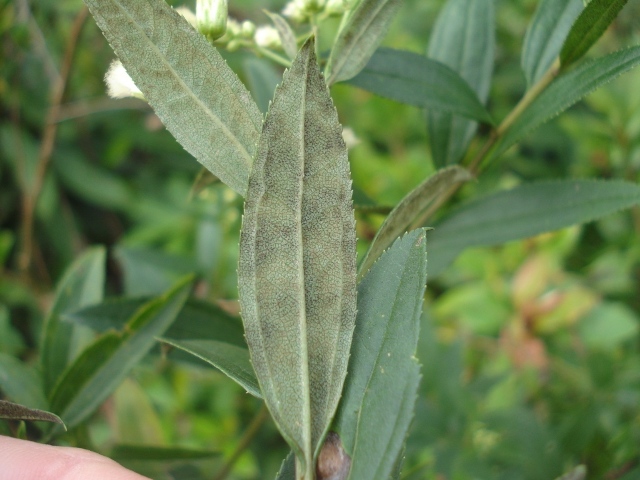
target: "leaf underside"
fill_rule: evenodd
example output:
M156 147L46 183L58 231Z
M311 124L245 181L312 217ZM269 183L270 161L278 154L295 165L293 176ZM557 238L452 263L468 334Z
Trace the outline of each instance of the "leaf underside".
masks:
M312 470L314 457L336 409L345 375L355 317L356 303L355 225L351 201L351 184L346 150L336 112L317 64L311 38L302 48L277 90L265 122L247 192L241 237L238 275L241 309L252 362L266 403L281 432L308 472Z
M85 0L98 25L139 89L167 128L183 147L216 176L241 195L245 193L252 161L262 122L262 115L246 89L214 47L163 0Z

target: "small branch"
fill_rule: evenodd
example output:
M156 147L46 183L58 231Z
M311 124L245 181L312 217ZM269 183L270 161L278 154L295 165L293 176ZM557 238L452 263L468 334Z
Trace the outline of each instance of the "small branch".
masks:
M531 104L549 85L558 75L560 71L560 61L557 59L540 79L529 89L514 108L500 124L496 129L492 130L487 140L482 147L470 162L467 168L475 177L479 174L483 167L483 163L486 159L488 154L514 123ZM423 212L416 219L412 224L412 228L417 228L424 225L429 218L447 201L456 193L463 184L457 183L451 187Z
M58 127L57 122L76 48L78 39L88 14L88 8L84 5L75 18L66 46L59 78L55 83L52 89L51 102L44 127L43 136L39 152L34 181L30 189L25 189L22 205L22 241L21 250L18 256L18 267L23 273L27 273L32 263L34 218L35 210L42 188L47 170L51 159Z
M231 456L223 466L219 473L214 478L214 480L222 480L226 479L236 462L249 445L268 416L268 411L264 402L261 408L248 427L235 450Z

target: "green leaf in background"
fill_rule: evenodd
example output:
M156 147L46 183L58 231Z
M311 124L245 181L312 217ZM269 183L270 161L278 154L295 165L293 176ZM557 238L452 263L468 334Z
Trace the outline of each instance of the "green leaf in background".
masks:
M443 63L459 74L477 96L478 101L483 104L486 102L491 84L495 52L495 16L493 0L448 0L438 17L432 32L427 53L428 57ZM476 122L454 116L451 111L436 111L428 110L427 117L430 143L434 164L440 168L444 166L458 163L464 154L477 128Z
M442 110L487 122L492 123L491 117L474 92L464 80L452 69L438 62L412 52L385 48L379 48L364 69L348 83L387 98L419 107Z
M276 480L295 480L295 456L292 450L288 455L283 462L281 467L277 475Z
M491 155L494 159L532 130L568 108L590 92L610 81L640 63L640 46L629 48L583 63L574 69L560 76L532 102L506 131Z
M590 221L640 203L640 186L629 182L613 180L565 180L561 181L548 181L522 185L513 189L478 198L454 211L437 224L429 236L429 274L432 278L437 275L467 247L494 245L520 239Z
M583 8L583 0L542 0L538 6L525 35L521 59L521 64L529 88L539 80L549 68L557 57L571 27Z
M354 7L346 12L336 39L335 39L325 71L325 75L329 86L337 82L348 80L358 74L366 65L386 34L391 22L402 4L402 0L359 0Z
M47 410L49 406L43 390L42 376L36 368L21 361L17 358L11 355L0 353L0 389L6 397L18 403L42 410Z
M48 412L37 409L27 407L23 405L3 400L0 400L0 418L12 420L44 421L60 424L66 429L64 423L58 416Z
M219 452L176 447L165 447L145 445L135 445L119 444L114 446L109 457L117 461L175 461L201 459L214 457L219 455Z
M122 332L111 331L104 334L85 350L65 372L50 397L51 409L59 414L71 429L76 426L94 411L115 389L129 373L132 368L141 360L156 342L156 337L161 336L174 321L183 306L190 291L193 278L189 276L163 295L149 302L137 312L129 321Z
M248 348L238 346L223 342L212 340L201 340L197 339L189 340L174 340L163 338L162 341L168 344L194 355L215 367L224 373L239 384L249 393L258 398L262 398L259 385L250 359Z
M640 320L638 314L622 303L603 302L592 310L584 317L580 321L578 328L581 340L589 347L595 349L612 350L620 346L620 344L633 338L637 335L640 329Z
M282 46L285 52L290 59L295 59L298 49L295 34L287 21L279 15L265 10L264 12L270 17L277 31L282 43Z
M210 302L189 298L175 321L163 335L163 338L175 340L191 339L214 340L246 348L243 328L241 322ZM148 297L128 298L110 299L102 303L69 313L64 315L64 320L81 324L101 333L110 329L122 330L127 322L135 313L152 299Z
M98 25L136 84L164 124L181 145L209 170L235 191L244 195L262 122L261 114L249 93L215 48L180 15L162 0L85 0Z
M585 480L587 473L587 468L583 465L579 465L571 471L557 478L556 480Z
M347 153L336 111L316 62L312 38L302 48L277 90L266 119L248 189L240 241L240 255L238 273L241 310L252 361L267 405L282 434L295 452L300 468L298 474L312 479L315 456L336 409L345 376L356 311L356 242Z
M383 252L402 234L406 232L413 221L431 204L435 201L452 186L458 183L470 180L472 176L468 171L460 167L455 166L438 171L419 185L400 201L388 216L383 224L377 232L365 257L359 266L359 276L363 276Z
M100 302L103 298L105 277L105 263L106 253L104 247L96 247L88 250L75 261L68 269L56 288L56 294L53 305L45 321L43 337L41 360L44 381L45 393L50 394L54 386L72 358L73 350L74 325L61 321L61 315L66 312L78 309L82 307Z
M628 0L591 0L586 6L571 28L560 52L560 61L563 68L567 67L581 58L602 35L617 16Z
M196 271L198 266L192 258L184 256L170 254L157 250L138 248L131 248L124 246L117 246L114 250L114 256L122 267L124 276L124 289L126 294L130 296L156 295L170 288L178 279Z
M273 67L272 63L267 60L251 57L243 63L245 73L250 90L261 112L266 113L273 96L276 87L281 80L281 74Z
M340 435L345 449L352 459L350 479L387 480L394 468L411 420L420 377L420 367L415 357L427 270L426 251L426 235L424 229L418 229L397 240L390 249L381 256L358 286L358 312L349 364L348 375L339 409L332 428Z

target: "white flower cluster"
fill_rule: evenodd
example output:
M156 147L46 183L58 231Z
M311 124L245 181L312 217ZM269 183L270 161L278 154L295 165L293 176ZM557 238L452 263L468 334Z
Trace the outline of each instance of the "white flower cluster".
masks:
M142 92L138 88L122 64L119 60L114 60L111 64L105 76L105 80L107 88L108 95L113 98L119 99L120 98L132 97L144 99Z
M279 35L276 29L271 26L266 25L257 27L254 37L255 42L259 47L268 48L272 48L272 49L281 47L282 43Z
M312 16L320 13L326 15L339 15L345 12L349 7L351 3L349 0L292 0L287 3L282 11L283 15L298 23L307 23Z

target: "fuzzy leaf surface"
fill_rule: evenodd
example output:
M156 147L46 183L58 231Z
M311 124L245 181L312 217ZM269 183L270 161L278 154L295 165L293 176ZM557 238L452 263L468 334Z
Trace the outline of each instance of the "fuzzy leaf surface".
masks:
M560 59L562 67L567 67L581 58L602 35L617 16L628 0L591 0L584 9L573 25L564 43L560 52Z
M359 268L360 275L364 275L378 258L399 236L405 232L416 217L435 200L452 186L458 183L470 180L473 176L466 170L456 165L437 172L419 185L400 201L388 216L376 234L366 255Z
M162 341L177 348L181 349L205 361L218 369L235 381L249 393L255 397L262 398L258 382L250 360L249 351L245 348L227 343L213 340L203 340L199 339L183 340L172 340L164 338Z
M167 128L180 144L204 166L239 194L244 195L262 122L261 114L249 93L215 48L180 15L163 0L85 0L86 3L103 33L139 89Z
M432 277L437 275L466 247L496 245L590 221L640 203L640 186L633 183L615 180L565 180L561 181L548 181L522 185L512 189L476 199L454 211L440 222L429 235L429 270Z
M104 334L86 349L69 367L56 386L50 398L51 409L59 414L65 422L71 428L77 425L93 412L115 389L128 374L133 366L140 361L156 342L156 337L162 335L175 319L190 292L192 277L187 277L163 295L149 302L130 319L123 332L110 331Z
M57 286L54 302L46 319L44 328L41 360L43 371L45 393L49 394L72 358L72 344L75 330L74 325L61 321L61 315L66 312L100 302L103 297L104 289L106 250L102 247L96 247L88 250L82 255L70 266Z
M495 158L535 128L567 109L586 95L597 88L607 83L640 63L640 46L635 46L583 63L572 70L560 76L531 103L505 133L502 139L491 154Z
M492 123L491 117L474 92L465 81L452 69L441 63L412 52L385 48L379 48L364 69L348 83L376 94L393 100L423 108L437 109Z
M402 0L360 0L353 10L349 11L343 22L333 46L326 69L327 82L329 86L337 82L350 79L357 75L367 64L386 34L391 23L402 3Z
M521 60L523 71L529 87L542 77L558 56L568 34L575 20L583 9L583 0L542 0L539 4L525 35Z
M350 479L388 480L394 468L411 420L420 377L420 367L415 357L427 272L426 249L426 232L422 229L411 232L395 242L391 248L380 257L358 286L358 312L352 346L348 377L333 428L340 436L344 448L352 460Z
M238 276L241 310L252 361L265 401L281 432L306 470L311 472L314 455L334 415L344 380L355 319L356 277L355 225L352 207L349 168L346 150L336 112L317 64L312 38L302 48L277 90L265 122L249 184L241 233Z
M43 421L55 423L62 425L65 425L57 415L41 410L27 407L23 405L4 400L0 400L0 418L14 420Z
M427 53L428 57L441 62L459 74L475 94L482 105L486 102L488 95L492 77L495 53L495 16L493 0L449 0L442 10L433 28ZM477 122L455 116L449 111L436 111L428 110L427 118L431 149L434 162L437 167L458 163L464 154L477 128Z

